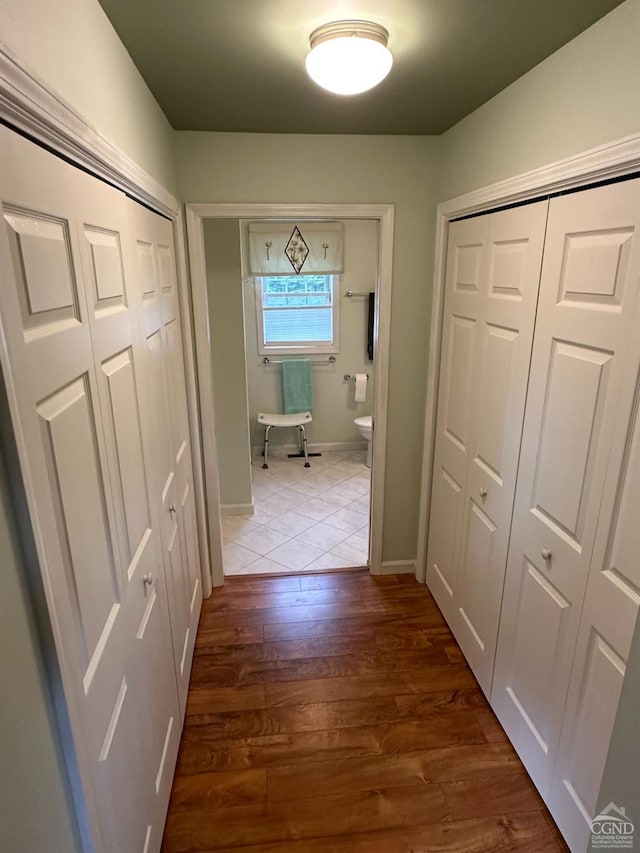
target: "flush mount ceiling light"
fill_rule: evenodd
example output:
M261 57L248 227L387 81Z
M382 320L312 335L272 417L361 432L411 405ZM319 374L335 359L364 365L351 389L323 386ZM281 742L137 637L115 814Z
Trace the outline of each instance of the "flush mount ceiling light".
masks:
M389 32L383 27L373 22L348 20L323 25L312 32L310 38L310 51L306 59L306 71L315 83L333 93L341 95L353 95L369 90L381 82L388 75L394 59L387 47Z

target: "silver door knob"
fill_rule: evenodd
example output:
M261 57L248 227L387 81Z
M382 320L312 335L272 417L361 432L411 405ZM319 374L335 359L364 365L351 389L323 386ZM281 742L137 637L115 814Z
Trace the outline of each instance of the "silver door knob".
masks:
M146 573L143 577L143 584L146 586L150 586L154 583L154 578L152 573Z
M487 496L487 489L483 487L482 486L479 490L479 494L481 498L484 502Z
M541 553L542 559L546 562L550 562L552 557L552 553L549 549L545 548L544 547L541 551Z
M176 512L176 507L173 503L169 505L169 512L173 513L174 515Z

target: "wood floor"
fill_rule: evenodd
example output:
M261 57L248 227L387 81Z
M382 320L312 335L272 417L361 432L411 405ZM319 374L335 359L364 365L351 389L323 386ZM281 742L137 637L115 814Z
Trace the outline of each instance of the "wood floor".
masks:
M567 850L537 793L484 698L427 589L408 575L374 578L361 571L308 576L231 579L203 605L185 724L163 844L163 853L202 851L310 853L400 853L414 851L558 853Z

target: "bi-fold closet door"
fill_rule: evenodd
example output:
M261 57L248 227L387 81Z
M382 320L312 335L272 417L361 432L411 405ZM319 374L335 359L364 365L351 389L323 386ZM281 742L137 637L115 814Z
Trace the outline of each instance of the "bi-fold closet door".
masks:
M174 658L181 710L184 716L195 638L202 599L202 589L197 550L198 544L183 353L172 229L171 223L129 200L129 220L134 244L136 274L142 296L141 315L148 381L145 387L150 410L155 413L151 441L156 462L151 473L161 521L161 535L164 551Z
M552 199L550 206L514 513L491 703L573 850L586 850L600 786L640 600L638 517L640 490L637 419L640 361L640 180L633 180Z
M542 210L539 238L529 238L528 247L536 245L537 269L531 268L532 299L526 324L501 320L502 330L528 330L529 358L509 362L505 351L490 370L479 322L486 324L485 341L495 334L484 316L494 292L492 262L481 260L493 251L492 223L521 217L525 207L452 224L450 233L427 573L428 583L492 706L573 851L586 851L640 601L640 537L637 512L640 501L640 292L640 180L636 179L553 198ZM495 512L489 501L499 479L504 483L502 514ZM491 425L494 452L481 424L487 408L498 418ZM507 288L503 279L498 292L515 296L522 287ZM508 273L515 283L516 265Z
M452 223L449 232L440 381L427 570L427 582L487 696L490 692L511 519L536 307L547 207L547 201Z
M157 401L170 392L173 406L179 406L184 388L178 334L167 329L177 318L174 307L158 311L166 320L157 339L162 370L154 374L144 322L144 303L171 301L176 275L162 267L172 264L170 224L140 208L140 216L163 232L149 241L151 253L145 280L138 250L136 205L121 194L5 128L0 129L2 223L0 229L2 367L41 573L50 616L93 844L97 851L159 851L180 734L185 684L174 657L188 670L198 608L198 572L189 495L189 449L179 414L170 420ZM180 591L166 575L163 554L169 549L171 522L180 526L180 573L187 578ZM176 493L176 513L162 505L172 487ZM161 426L169 428L166 455L159 451ZM190 610L195 614L189 626L185 614Z

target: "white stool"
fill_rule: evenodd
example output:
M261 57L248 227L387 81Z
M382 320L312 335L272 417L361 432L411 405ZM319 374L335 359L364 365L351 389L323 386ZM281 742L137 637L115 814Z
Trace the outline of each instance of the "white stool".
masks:
M264 456L263 469L268 469L268 455L269 433L272 427L298 427L300 431L301 443L301 449L304 454L305 462L305 467L310 467L305 426L313 420L310 411L293 414L280 414L258 413L258 422L265 426L264 449Z

